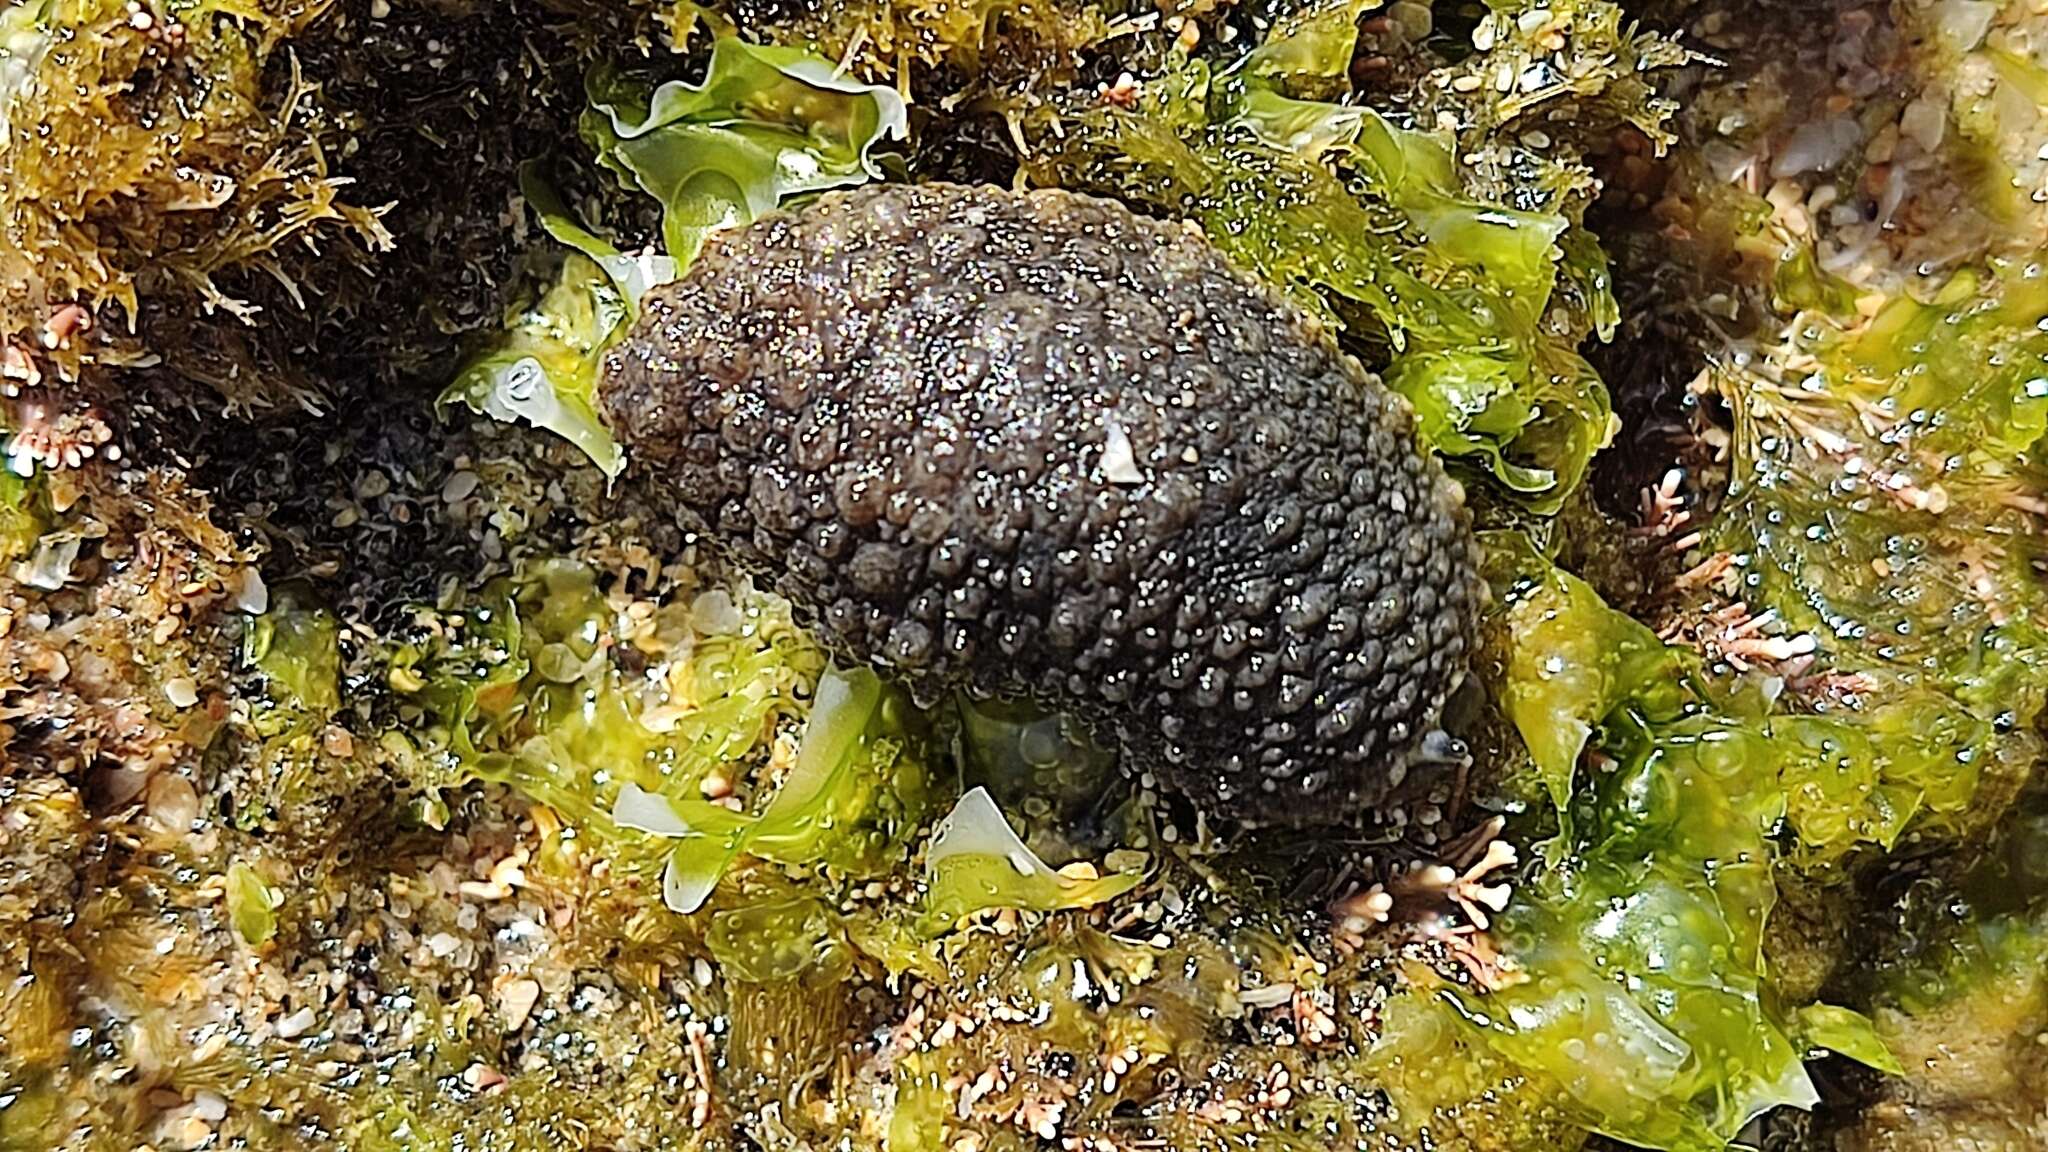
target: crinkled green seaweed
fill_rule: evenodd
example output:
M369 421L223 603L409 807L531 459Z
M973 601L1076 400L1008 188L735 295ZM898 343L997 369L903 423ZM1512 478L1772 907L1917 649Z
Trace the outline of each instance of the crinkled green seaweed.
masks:
M14 562L30 555L47 527L46 517L40 506L39 486L32 477L24 477L11 469L0 469L0 565L11 566Z
M1808 1107L1818 1099L1803 1066L1806 1046L1837 1042L1877 1059L1845 1009L1830 1009L1817 1018L1794 1018L1773 994L1763 951L1765 923L1776 899L1774 831L1786 813L1777 723L1760 700L1703 679L1694 656L1667 648L1641 625L1608 607L1584 583L1555 569L1516 534L1494 533L1488 539L1489 578L1500 597L1493 644L1506 646L1494 689L1529 744L1534 770L1556 804L1561 829L1544 866L1495 921L1493 933L1504 962L1486 994L1446 987L1436 1012L1450 1011L1492 1051L1548 1089L1583 1126L1640 1146L1689 1152L1722 1148L1751 1118L1775 1106Z
M710 231L749 222L792 197L865 182L882 176L874 149L907 136L906 104L894 90L845 78L832 62L799 50L753 46L733 36L716 39L702 84L671 80L651 89L631 77L602 68L592 74L582 130L602 166L664 206L663 242L669 257L687 268Z
M869 669L833 670L775 597L710 590L687 606L671 606L637 642L644 658L659 660L660 678L626 676L611 657L619 630L590 569L568 562L550 562L486 589L451 628L395 652L387 678L420 712L421 756L446 762L429 777L443 784L473 777L506 783L562 814L578 831L613 847L623 868L659 879L663 902L676 913L697 913L740 860L761 860L797 874L861 881L897 872L922 845L931 878L919 918L931 935L978 911L1003 907L1043 912L1098 903L1129 890L1142 876L1134 871L1092 881L1056 872L1022 846L985 793L975 789L946 820L936 821L929 721Z
M2009 263L1957 273L1933 300L1898 296L1868 319L1806 312L1793 325L1789 346L1766 358L1732 358L1710 381L1732 409L1736 423L1732 492L1710 538L1730 558L1733 595L1792 634L1814 636L1819 659L1842 691L1807 727L1823 760L1788 795L1802 838L1825 861L1861 841L1889 847L1909 825L1931 834L1953 835L1994 819L2039 751L2034 731L2048 686L2041 669L2048 654L2048 595L2039 579L2042 472L2036 448L2048 419L2048 278L2036 263ZM1802 804L1854 793L1863 812L1845 824L1801 819Z
M1509 972L1491 995L1446 994L1495 1051L1559 1086L1587 1127L1651 1148L1717 1149L1761 1109L1815 1099L1799 1062L1807 1046L1832 1048L1888 1071L1899 1067L1866 1019L1841 1007L1779 1003L1763 951L1765 922L1779 893L1773 867L1811 875L1863 848L1889 849L1907 834L1949 838L1997 813L2017 766L2031 763L2039 702L2030 515L2031 447L2041 432L2027 416L2028 388L2044 367L2030 269L2001 284L1963 275L1930 305L1902 300L1854 330L1815 316L1799 328L1811 373L1794 388L1747 376L1728 397L1737 405L1736 487L1712 534L1730 552L1736 590L1753 608L1820 635L1833 673L1856 678L1847 697L1811 712L1772 702L1761 681L1710 674L1696 654L1672 649L1504 532L1489 537L1490 578L1503 597L1493 643L1506 645L1494 686L1559 814L1561 848L1495 925Z
M462 369L442 397L498 420L528 422L571 440L609 477L624 469L624 454L596 414L594 397L601 355L630 322L642 294L686 270L710 232L746 223L789 199L881 177L875 148L907 135L906 105L894 90L845 79L829 62L800 50L757 46L728 35L715 40L702 84L671 80L657 86L607 67L592 70L582 132L601 167L663 205L662 251L628 255L583 225L530 165L522 174L522 193L553 240L570 248L551 288L510 320L506 337Z
M1367 106L1318 98L1343 81L1355 43L1355 22L1372 4L1355 2L1315 5L1302 17L1280 23L1262 44L1226 67L1179 55L1144 83L1129 109L1106 103L1068 109L1035 138L1027 169L1039 180L1121 196L1200 223L1216 245L1343 331L1416 406L1426 440L1454 464L1467 462L1533 512L1554 512L1581 482L1592 456L1613 434L1613 419L1605 387L1577 351L1586 337L1611 334L1616 314L1600 245L1572 219L1584 206L1556 189L1529 205L1486 199L1465 188L1456 137L1402 124Z

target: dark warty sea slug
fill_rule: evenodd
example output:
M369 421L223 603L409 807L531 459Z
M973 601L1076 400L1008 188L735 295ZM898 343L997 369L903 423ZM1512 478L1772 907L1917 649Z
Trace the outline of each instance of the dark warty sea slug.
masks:
M789 598L840 658L872 664L929 703L952 691L1032 698L1078 719L1141 771L1211 812L1252 824L1328 824L1382 802L1414 766L1456 750L1436 721L1467 665L1483 588L1461 491L1418 446L1412 412L1303 314L1186 229L1082 195L929 185L876 187L834 194L715 239L680 281L656 290L605 366L599 401L642 478L690 529Z

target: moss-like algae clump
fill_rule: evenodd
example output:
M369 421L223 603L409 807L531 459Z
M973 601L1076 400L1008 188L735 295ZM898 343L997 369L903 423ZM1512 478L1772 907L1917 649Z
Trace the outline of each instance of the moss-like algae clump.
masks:
M390 244L375 206L350 199L331 161L342 145L342 130L305 78L288 45L320 22L324 4L141 6L95 0L37 0L0 11L0 188L0 286L0 326L13 350L17 383L37 372L33 358L49 357L52 375L71 375L92 358L133 359L147 354L131 339L145 304L197 304L184 318L196 322L203 311L250 316L259 305L244 297L251 274L293 286L293 251L330 246L333 258L348 262ZM222 382L231 400L275 402L289 397L263 394L261 382Z

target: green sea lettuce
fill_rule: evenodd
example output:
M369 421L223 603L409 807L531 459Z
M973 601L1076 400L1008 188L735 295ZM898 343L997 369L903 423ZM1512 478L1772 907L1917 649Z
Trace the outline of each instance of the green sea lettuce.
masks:
M1589 333L1611 331L1615 313L1600 245L1555 203L1534 208L1480 198L1462 186L1455 139L1396 124L1385 114L1342 99L1359 17L1372 4L1326 3L1277 26L1259 45L1220 68L1198 57L1177 58L1145 84L1132 108L1096 105L1069 110L1040 140L1028 169L1037 180L1116 195L1192 220L1227 254L1345 333L1415 405L1425 440L1455 466L1470 465L1530 511L1553 513L1580 483L1593 455L1612 435L1614 421L1605 388L1576 348Z
M664 206L663 240L667 254L683 268L691 262L711 230L745 224L795 196L863 183L884 175L874 151L878 145L907 138L907 109L896 90L848 79L831 62L797 49L751 45L732 36L715 41L704 82L669 81L649 90L632 77L606 68L593 72L589 82L590 105L581 127L602 165Z
M583 565L554 560L486 589L463 615L465 626L399 650L392 660L392 682L422 708L458 775L500 781L555 809L581 831L619 849L624 868L660 873L664 902L679 913L703 909L717 884L743 855L799 870L825 869L841 877L872 877L902 863L929 804L924 721L869 670L830 670L816 646L789 621L787 604L755 593L705 592L722 600L713 630L682 641L657 681L629 675L608 656L617 637L615 613L597 590L596 574ZM800 719L802 728L787 768L777 768L774 735ZM751 808L722 802L744 778L755 777ZM671 613L665 626L689 630L688 615Z
M2038 578L2045 475L2037 450L2048 419L2048 276L2036 262L1995 262L1960 272L1929 300L1898 296L1866 318L1807 311L1795 318L1787 346L1766 357L1729 357L1708 379L1735 416L1730 498L1706 535L1711 546L1729 557L1732 593L1791 633L1814 637L1819 665L1842 687L1841 700L1807 721L1799 742L1818 751L1825 740L1875 771L1816 766L1792 797L1800 833L1831 860L1855 840L1889 847L1906 827L1950 836L1994 818L2039 752L2034 727L2048 696L2048 588ZM1829 832L1802 816L1802 798L1817 792L1864 793L1869 811L1849 828Z
M1586 1128L1641 1147L1697 1152L1722 1149L1752 1118L1776 1106L1809 1107L1819 1099L1803 1064L1809 1048L1834 1048L1883 1068L1889 1057L1865 1021L1843 1008L1781 1004L1764 952L1766 923L1777 900L1785 825L1828 841L1870 832L1856 823L1873 810L1869 794L1804 788L1847 757L1858 771L1878 773L1883 762L1862 745L1833 743L1814 716L1777 714L1755 689L1708 678L1696 655L1666 646L1640 624L1606 605L1591 587L1556 568L1519 533L1497 532L1486 537L1488 577L1498 592L1488 645L1499 654L1493 692L1528 743L1532 771L1555 806L1558 835L1491 928L1501 958L1486 990L1415 985L1399 994L1435 1024L1409 1027L1374 1058L1389 1070L1427 1057L1418 1035L1482 1048L1529 1078L1530 1090Z
M877 146L906 138L908 119L903 99L893 89L846 80L829 62L799 50L757 46L727 35L715 41L703 83L671 81L656 86L613 68L595 68L588 77L589 100L580 128L599 165L663 205L662 250L628 254L580 220L531 165L521 172L522 194L552 239L570 248L553 283L538 299L509 318L504 338L465 365L443 394L442 403L461 401L473 411L507 422L523 420L574 442L609 478L624 470L625 456L596 411L595 394L602 354L627 328L644 293L686 271L711 231L744 224L794 198L881 177Z
M1054 870L1024 843L985 788L971 788L937 827L924 855L927 872L926 920L934 929L979 911L998 907L1047 912L1096 905L1129 891L1143 879L1143 871L1122 872L1094 879L1073 877Z
M611 812L619 826L679 841L668 854L663 881L664 900L675 912L694 912L704 904L721 875L742 852L794 866L829 865L854 876L872 874L892 862L891 852L921 815L925 787L921 767L905 758L906 702L884 687L871 670L828 670L817 680L794 763L757 817L738 813L690 795L658 795L627 782Z

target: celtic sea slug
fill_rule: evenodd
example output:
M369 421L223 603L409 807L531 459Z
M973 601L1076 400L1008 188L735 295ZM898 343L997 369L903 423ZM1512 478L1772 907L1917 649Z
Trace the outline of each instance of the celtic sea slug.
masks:
M681 280L655 291L605 367L599 401L643 477L688 526L791 600L832 651L879 668L928 703L957 688L985 696L1028 696L1080 720L1138 768L1207 809L1250 823L1329 824L1383 800L1416 763L1445 756L1438 715L1467 666L1483 584L1460 490L1418 446L1410 407L1336 347L1316 323L1185 229L1074 193L937 186L880 186L834 194L715 239Z

